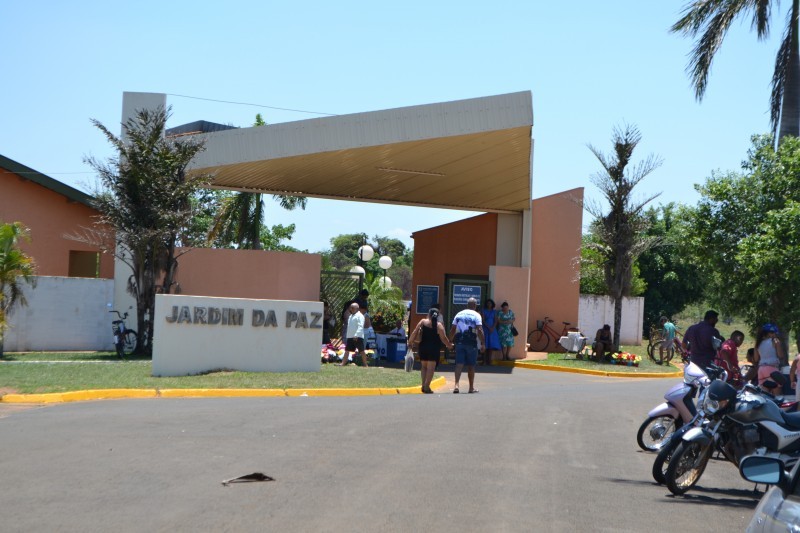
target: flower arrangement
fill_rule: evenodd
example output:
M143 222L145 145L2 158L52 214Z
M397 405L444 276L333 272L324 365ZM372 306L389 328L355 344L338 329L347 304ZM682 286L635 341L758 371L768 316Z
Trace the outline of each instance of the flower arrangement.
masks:
M638 366L642 359L641 356L625 352L619 352L611 355L611 360L612 364L632 366Z
M331 344L322 345L321 352L321 359L322 363L329 363L340 362L344 359L345 351L344 346L335 347L335 346ZM370 359L375 357L375 349L366 349L365 352ZM353 357L353 362L359 362L359 359Z

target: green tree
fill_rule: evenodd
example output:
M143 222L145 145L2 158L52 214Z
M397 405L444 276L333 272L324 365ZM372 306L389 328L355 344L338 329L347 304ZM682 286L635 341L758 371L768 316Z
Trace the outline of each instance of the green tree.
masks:
M294 252L301 252L297 248L284 244L283 241L291 240L296 230L296 225L293 223L286 226L279 224L263 228L261 239L261 246L263 250Z
M693 0L685 5L682 16L672 27L671 31L681 33L692 38L700 37L696 40L687 69L695 89L696 99L701 100L705 92L714 56L719 49L730 26L739 17L750 18L751 25L760 40L768 37L771 19L779 10L779 2L775 0ZM780 140L787 135L800 136L800 41L798 37L798 17L800 13L800 0L791 0L782 41L776 56L770 101L770 119L773 134Z
M128 282L128 291L136 298L138 334L137 351L147 354L152 352L153 321L156 292L169 293L173 288L177 262L176 247L192 220L192 197L209 182L210 176L188 176L186 169L193 157L203 149L203 143L195 137L165 138L165 126L171 112L163 107L155 110L140 110L122 125L123 134L122 138L116 136L97 120L91 120L116 150L118 155L105 161L87 157L86 161L98 173L103 189L96 194L95 205L100 212L98 228L109 227L116 231L117 246L108 248L132 269L132 274Z
M15 305L27 305L23 290L23 284L35 286L35 264L32 258L22 251L19 246L22 240L29 240L29 233L26 227L21 222L0 223L0 358L3 358L4 335L7 325L7 320Z
M392 258L392 267L385 273L400 290L403 296L410 300L413 265L413 250L409 250L400 240L387 237L376 236L370 241L365 233L339 235L331 239L331 248L323 253L323 268L335 270L346 271L358 264L358 249L364 244L370 245L374 251L374 256L368 261L361 263L368 278L375 277L381 277L385 274L379 264L379 258L385 254Z
M401 289L395 286L385 287L382 282L382 275L376 276L369 273L366 277L365 287L369 292L369 311L372 321L373 326L377 332L387 331L393 328L396 321L404 318L406 309L402 299L403 295Z
M347 270L358 262L358 251L359 247L368 242L366 233L358 233L356 234L342 234L330 239L331 248L323 253L329 262L332 268L336 270Z
M262 236L268 229L264 224L264 204L263 195L259 193L238 192L224 199L209 232L208 241L223 243L225 247L235 247L245 249L263 249ZM307 202L307 198L303 197L280 195L273 195L273 199L277 201L281 207L287 210L293 210L297 208L305 209ZM261 114L256 114L255 127L267 125Z
M634 150L641 139L641 134L635 126L628 125L623 129L615 128L612 137L613 155L607 156L590 144L589 148L603 167L603 171L593 175L590 180L597 187L608 204L608 210L599 205L587 205L587 210L595 217L590 227L591 241L588 245L602 257L603 271L608 294L614 299L614 345L618 349L621 326L623 297L631 295L635 262L642 253L657 243L657 239L646 235L648 220L643 215L644 207L659 194L653 195L637 201L632 196L633 188L662 163L659 157L651 155L639 163L629 167Z
M642 253L637 262L641 276L646 285L644 296L644 330L649 332L649 326L658 322L660 316L673 317L684 310L687 305L697 302L702 298L705 285L703 270L689 249L690 217L691 210L673 203L646 210L645 216L649 221L648 235L657 239L659 244Z
M797 333L800 328L800 263L800 253L800 140L792 136L785 137L775 151L771 134L752 137L752 146L740 172L713 173L703 186L696 186L702 197L692 215L692 250L698 259L711 273L708 277L708 295L711 303L720 307L723 312L741 316L752 329L765 322L775 322L787 335L790 328Z

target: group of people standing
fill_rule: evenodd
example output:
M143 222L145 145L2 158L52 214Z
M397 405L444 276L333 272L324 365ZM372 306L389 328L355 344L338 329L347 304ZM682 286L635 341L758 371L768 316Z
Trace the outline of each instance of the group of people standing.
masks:
M781 340L779 328L774 323L764 323L757 331L754 346L747 350L747 361L751 364L750 371L743 376L739 364L738 349L744 344L745 334L738 330L733 331L728 339L724 339L716 327L718 316L717 311L710 310L705 313L703 320L689 327L683 336L682 346L689 352L690 361L705 369L710 364L716 364L728 371L729 381L738 386L748 382L760 385L774 394L779 394L783 388L779 382L783 380L782 368L788 365L788 356ZM799 352L790 366L789 381L800 400L800 388L796 387L800 356ZM770 390L769 382L778 385ZM800 341L798 341L798 350L800 353Z
M418 343L417 351L421 361L422 393L431 394L430 384L443 346L450 350L455 350L455 385L452 393L458 394L460 379L466 365L469 384L468 393L478 393L474 385L475 370L479 353L483 353L483 363L489 365L492 361L492 351L500 350L504 360L510 360L510 351L514 344L514 314L507 302L503 302L499 311L495 310L495 302L488 298L480 314L477 310L477 300L471 297L467 302L467 308L455 314L448 336L444 326L440 321L441 312L438 306L433 306L425 318L420 321L407 340L410 351Z
M441 349L455 350L455 385L453 393L459 393L460 376L466 366L469 382L469 393L477 393L474 383L475 370L479 353L483 354L483 364L491 366L494 352L499 351L503 360L511 360L510 352L514 344L515 329L514 325L515 317L507 302L503 302L497 311L495 301L487 298L481 311L477 312L477 299L470 298L465 309L455 315L448 334L442 321L440 308L436 303L408 337L408 347L418 353L421 364L421 388L423 393L429 394L433 392L430 387L436 366L439 362ZM345 351L341 365L349 365L351 353L360 355L363 366L368 366L365 341L365 332L370 326L367 300L369 292L363 289L357 297L346 303L343 310L341 338L345 340ZM330 339L330 328L335 321L326 302L323 337ZM400 321L391 333L397 336L405 337L405 332Z

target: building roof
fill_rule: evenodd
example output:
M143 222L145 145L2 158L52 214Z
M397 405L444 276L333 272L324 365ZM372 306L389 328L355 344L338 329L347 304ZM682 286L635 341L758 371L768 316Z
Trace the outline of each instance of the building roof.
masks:
M193 134L203 133L207 133L232 129L237 129L233 126L220 124L203 120L199 120L193 122L166 129L164 134L168 137L174 137Z
M15 161L4 156L0 155L0 168L19 177L37 184L64 196L68 199L88 206L94 208L92 196Z
M265 193L506 213L517 213L529 208L531 199L532 97L529 91L509 94L370 112L311 119L294 122L206 133L206 151L197 155L192 164L192 172L213 173L213 187Z

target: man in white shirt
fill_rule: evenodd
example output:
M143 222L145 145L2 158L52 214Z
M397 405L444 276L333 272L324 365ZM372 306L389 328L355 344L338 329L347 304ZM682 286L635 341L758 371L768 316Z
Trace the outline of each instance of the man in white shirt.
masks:
M478 393L474 386L475 367L477 363L477 356L479 349L478 341L481 347L485 346L481 315L476 311L477 305L477 299L470 298L467 303L467 308L456 314L453 320L449 337L451 342L455 342L456 348L455 385L453 393L458 395L460 377L464 366L467 366L469 385L469 393Z
M364 331L365 317L360 311L358 303L354 302L349 307L350 313L347 324L347 337L345 351L342 363L342 366L349 364L350 353L358 352L361 354L363 365L368 367L365 349L365 333Z
M404 328L403 329L403 324L402 320L397 320L395 328L389 332L389 336L390 335L396 336L405 339L406 337L406 332Z

